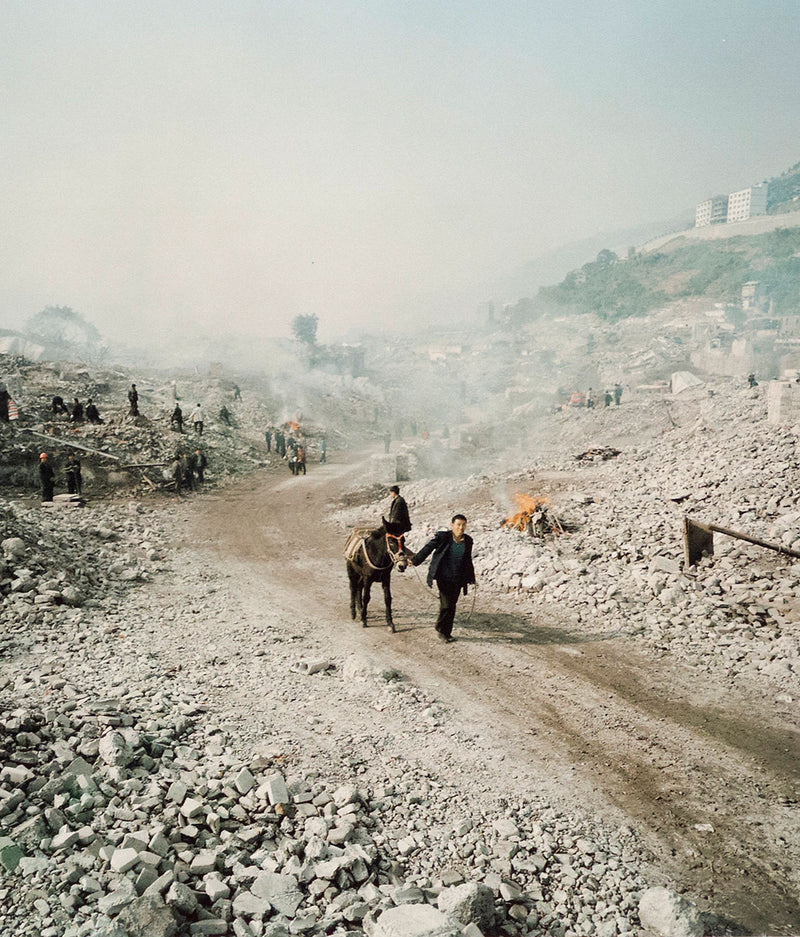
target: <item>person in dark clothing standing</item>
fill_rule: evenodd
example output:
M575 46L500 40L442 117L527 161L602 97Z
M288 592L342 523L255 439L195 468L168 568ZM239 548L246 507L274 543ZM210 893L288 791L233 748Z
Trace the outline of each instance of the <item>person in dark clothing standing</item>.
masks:
M183 432L183 413L178 403L177 402L172 413L170 420L171 427L177 425L178 432L182 434Z
M82 494L82 489L81 464L79 459L75 456L70 454L67 461L66 472L68 492L72 494Z
M0 419L4 422L9 422L9 403L11 399L10 395L5 385L6 384L0 384Z
M127 395L130 405L130 416L139 416L138 401L138 392L135 383L132 383Z
M412 526L406 501L400 494L399 486L393 485L389 489L392 500L389 512L389 521L399 525L401 533L405 533L411 530Z
M319 461L321 465L322 464L327 462L327 445L326 438L322 437L320 445L320 457Z
M71 416L71 422L83 422L84 416L84 409L78 398L74 398Z
M90 397L87 402L86 411L86 418L93 424L101 424L104 422L100 416L98 409Z
M43 502L52 502L54 494L54 484L55 478L53 469L48 460L48 454L44 452L40 454L40 460L39 471Z
M476 583L472 555L473 539L465 533L467 521L463 514L455 514L451 521L451 529L438 531L411 560L412 566L418 566L431 554L433 554L427 576L427 582L430 587L436 581L439 592L440 606L436 624L436 631L441 639L449 643L453 641L452 632L457 603L462 590L466 595L468 585Z
M265 440L267 447L268 454L271 451L272 437L272 430L269 426L265 431Z

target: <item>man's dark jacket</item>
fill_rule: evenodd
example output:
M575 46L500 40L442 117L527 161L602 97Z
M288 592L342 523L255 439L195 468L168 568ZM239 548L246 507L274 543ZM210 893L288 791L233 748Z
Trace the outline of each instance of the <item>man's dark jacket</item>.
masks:
M389 521L400 525L400 532L405 533L411 530L412 526L406 501L399 494L391 503L389 515Z
M439 565L453 543L453 536L451 530L441 530L414 556L413 565L418 566L433 552L433 556L428 570L427 581L430 587L436 578ZM469 535L464 534L465 551L462 567L462 578L459 584L467 594L467 584L475 584L475 575L472 557L473 540Z

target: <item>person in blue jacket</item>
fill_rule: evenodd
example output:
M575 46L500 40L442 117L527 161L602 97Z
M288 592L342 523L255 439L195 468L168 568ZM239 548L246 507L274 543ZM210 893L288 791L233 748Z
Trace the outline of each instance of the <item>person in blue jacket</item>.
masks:
M449 643L453 641L452 632L457 603L462 589L466 596L468 584L475 584L475 575L472 557L473 539L465 533L467 520L463 514L457 514L452 517L450 530L439 530L411 560L413 566L419 566L429 555L433 554L427 576L427 584L432 587L435 580L439 592L440 606L436 624L436 631L441 639Z

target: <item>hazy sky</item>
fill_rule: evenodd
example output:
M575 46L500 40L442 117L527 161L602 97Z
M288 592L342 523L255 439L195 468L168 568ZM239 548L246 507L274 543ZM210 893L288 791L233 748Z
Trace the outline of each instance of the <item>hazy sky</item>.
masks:
M225 329L287 335L294 315L317 313L322 341L353 325L431 321L473 311L481 300L510 301L518 297L484 295L482 284L565 242L693 210L696 202L776 175L800 160L800 3L721 0L406 2L402 0L260 0L134 0L0 0L0 197L0 326L13 327L47 305L69 305L111 336L163 338L177 326L187 334Z

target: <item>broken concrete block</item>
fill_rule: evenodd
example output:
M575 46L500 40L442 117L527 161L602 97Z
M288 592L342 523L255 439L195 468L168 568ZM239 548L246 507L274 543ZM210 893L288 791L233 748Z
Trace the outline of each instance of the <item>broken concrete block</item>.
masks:
M372 937L462 937L462 926L432 906L424 904L416 904L388 909L379 916L373 929Z
M14 871L23 857L23 852L14 840L6 836L0 837L0 865L8 872Z
M482 928L490 928L494 923L494 894L491 888L485 885L477 883L465 883L443 890L439 895L437 901L438 908L442 911L447 913L464 925L473 923Z
M177 933L178 925L171 911L159 896L148 895L137 898L120 912L117 921L124 926L129 937L172 937Z
M639 905L639 917L644 928L663 937L702 937L705 930L699 910L693 903L664 887L660 886L647 889L642 895Z

